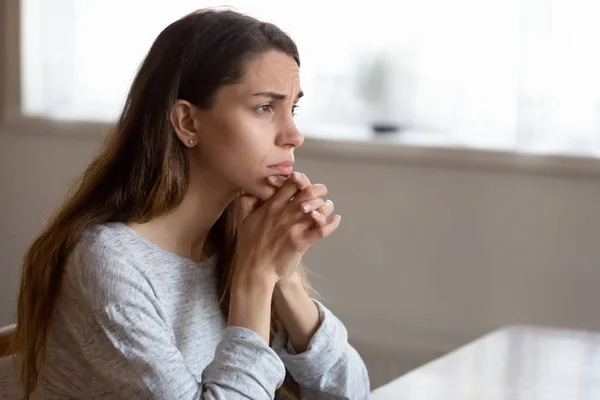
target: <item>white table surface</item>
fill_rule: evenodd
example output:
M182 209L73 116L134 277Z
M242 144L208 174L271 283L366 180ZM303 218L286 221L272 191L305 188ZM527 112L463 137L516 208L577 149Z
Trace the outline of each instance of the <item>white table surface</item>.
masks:
M372 393L371 400L545 400L600 400L600 332L590 332L530 326L513 326L495 331L463 347L425 365L379 388Z

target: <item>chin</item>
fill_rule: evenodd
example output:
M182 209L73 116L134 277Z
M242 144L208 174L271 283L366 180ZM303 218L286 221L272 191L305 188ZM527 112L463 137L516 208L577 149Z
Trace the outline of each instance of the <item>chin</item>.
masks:
M252 185L248 185L244 188L242 188L242 192L249 194L258 198L263 201L265 201L272 197L275 193L277 189L269 184L266 179L262 179Z

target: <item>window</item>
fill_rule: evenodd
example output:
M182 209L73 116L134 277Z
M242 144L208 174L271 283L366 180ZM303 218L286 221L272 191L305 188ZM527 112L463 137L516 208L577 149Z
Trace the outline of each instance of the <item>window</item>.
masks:
M330 129L344 132L378 123L391 123L406 129L406 134L439 139L457 146L509 149L534 152L600 155L600 2L593 0L397 0L344 1L338 0L279 1L274 0L230 1L225 3L256 17L276 23L294 38L301 52L303 88L308 95L301 102L298 123L307 129ZM22 106L26 114L62 119L112 121L117 116L135 71L155 37L168 23L197 8L224 5L220 2L189 0L168 1L106 0L22 0L23 75Z

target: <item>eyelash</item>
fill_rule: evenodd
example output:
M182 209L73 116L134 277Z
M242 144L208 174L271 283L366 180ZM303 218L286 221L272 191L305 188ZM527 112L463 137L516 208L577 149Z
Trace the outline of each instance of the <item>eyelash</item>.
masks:
M264 105L258 106L257 109L260 113L267 113L272 112L272 108L273 108L272 104L266 104ZM298 105L294 105L292 108L292 115L295 116L297 115L296 111L299 107ZM266 111L265 109L266 107Z
M264 113L271 112L272 110L272 106L271 104L267 104L265 105L261 105L257 107L257 111L261 112L259 113ZM266 108L268 110L263 110Z

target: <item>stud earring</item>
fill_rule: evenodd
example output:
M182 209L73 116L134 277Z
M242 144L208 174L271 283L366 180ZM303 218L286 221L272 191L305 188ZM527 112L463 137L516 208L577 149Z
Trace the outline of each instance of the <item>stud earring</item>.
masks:
M191 138L188 142L189 145L193 145L194 143L194 142Z

